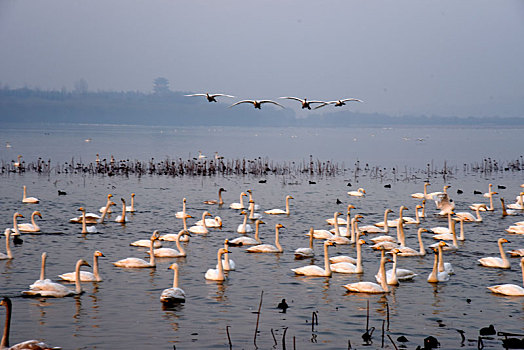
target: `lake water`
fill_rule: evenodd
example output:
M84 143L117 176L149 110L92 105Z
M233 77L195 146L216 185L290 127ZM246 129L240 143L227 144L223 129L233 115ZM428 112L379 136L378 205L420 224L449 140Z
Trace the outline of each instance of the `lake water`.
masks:
M57 165L68 161L94 162L95 157L140 160L197 157L199 149L211 159L216 151L227 158L266 158L280 163L313 159L339 163L345 170L334 176L310 176L306 174L266 175L264 184L255 176L114 176L71 174L3 173L0 177L0 225L10 227L15 210L23 214L27 223L33 210L42 212L41 234L23 234L24 245L13 247L14 261L0 260L0 293L13 298L11 343L36 338L66 349L148 348L152 349L229 348L226 326L234 349L282 349L284 331L286 348L310 349L347 349L349 340L354 348L381 348L381 327L389 309L389 334L398 346L397 338L403 334L410 341L405 345L412 350L431 334L439 340L442 349L461 348L460 329L465 331L464 348L477 348L478 329L493 324L498 331L524 334L524 298L497 296L485 288L490 285L504 283L523 284L518 259L512 258L509 271L478 266L477 258L498 255L497 238L508 237L507 249L524 248L524 236L507 235L503 230L513 222L524 220L524 214L502 218L499 196L512 203L524 180L524 171L464 172L464 165L481 164L487 157L503 165L522 159L522 129L464 129L450 128L358 129L186 128L90 125L29 127L7 126L0 129L0 160L6 166L20 154L26 162L34 162L40 157ZM430 191L439 191L446 183L459 211L468 211L468 204L487 201L472 191L487 192L489 182L496 186L495 211L483 214L484 222L465 224L466 238L457 252L445 253L445 260L452 263L456 272L447 283L431 284L425 281L432 268L433 256L399 258L399 266L419 273L414 280L391 288L389 295L348 294L341 285L358 281L374 281L380 254L365 246L363 250L363 275L334 274L331 278L296 277L290 269L313 263L323 266L321 241L315 241L316 259L295 261L292 250L308 245L308 227L327 228L325 221L336 211L344 212L350 202L357 208L351 214L363 214L362 225L382 221L384 209L393 208L395 218L401 205L408 206L407 215L413 217L416 201L409 194L422 191L428 163L440 170L445 162L454 175L429 174ZM282 223L281 240L284 254L247 254L242 247L230 247L238 270L227 272L228 280L222 283L205 281L204 272L216 265L216 252L226 239L241 236L235 232L243 217L227 206L238 201L240 192L251 189L266 223L261 229L261 240L273 243L275 223ZM126 269L114 267L111 263L126 257L146 257L146 249L128 246L134 240L148 238L154 229L163 233L178 233L183 223L173 215L181 209L185 196L191 225L207 210L223 219L223 227L206 235L193 235L186 245L187 258L157 259L157 269ZM61 299L19 297L39 276L40 254L48 252L47 277L57 281L57 274L72 271L77 258L90 258L97 248L107 256L100 259L102 283L84 283L85 294ZM82 235L80 225L68 223L70 218L78 215L77 208L84 205L90 213L105 205L107 193L113 194L119 206L121 196L128 201L134 191L136 210L125 226L114 222L115 212L105 224L97 225L100 234ZM166 268L175 260L180 266L180 286L188 295L185 303L169 309L163 308L158 298L162 290L172 286L173 272ZM435 204L428 202L428 216L419 227L445 226L448 220L436 216ZM292 195L290 216L268 216L262 210L284 207L284 196ZM366 330L366 305L369 300L369 327L375 327L372 346L364 346L361 336ZM330 247L330 255L356 255L353 245ZM202 201L216 198L219 187L225 188L223 207L204 205ZM40 204L22 204L22 185L28 186L28 195L40 198ZM416 226L406 228L407 246L417 247ZM350 198L345 192L362 187L367 191L365 198ZM499 349L501 336L484 340L484 347ZM382 179L365 170L365 164L385 169ZM285 314L275 307L284 297L290 307ZM263 297L255 347L254 338L261 292ZM311 329L312 312L318 313L318 325ZM435 242L428 233L424 235L425 245ZM355 163L359 160L362 169L355 177ZM385 347L394 348L386 336ZM58 197L57 190L68 192ZM175 247L169 241L163 247Z

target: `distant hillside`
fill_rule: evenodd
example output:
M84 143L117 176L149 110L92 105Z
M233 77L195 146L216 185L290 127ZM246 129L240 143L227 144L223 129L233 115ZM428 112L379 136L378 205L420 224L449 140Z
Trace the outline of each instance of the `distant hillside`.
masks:
M255 110L252 106L244 105L231 108L225 103L209 103L203 98L182 96L188 92L165 92L161 94L147 94L139 92L94 92L76 93L60 91L45 91L33 89L14 89L2 88L0 92L0 122L11 122L32 123L36 122L57 123L89 123L153 125L200 126L300 126L323 127L380 126L405 125L422 126L441 125L486 126L490 125L505 126L524 126L524 118L469 118L426 116L412 116L392 117L387 115L356 113L347 110L319 113L313 112L306 118L297 119L293 110L287 109L283 110L272 106L263 106L262 110Z

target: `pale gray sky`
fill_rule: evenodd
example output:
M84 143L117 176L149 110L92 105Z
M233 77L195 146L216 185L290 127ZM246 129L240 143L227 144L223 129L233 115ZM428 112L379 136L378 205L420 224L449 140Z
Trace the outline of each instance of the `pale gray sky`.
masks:
M474 116L524 117L524 1L518 0L394 0L342 0L338 1L282 0L253 1L237 0L206 1L190 0L45 0L0 0L0 83L14 88L26 86L47 89L73 88L74 82L82 78L88 82L90 90L130 90L151 91L153 79L161 75L169 79L172 90L227 93L243 98L276 98L280 96L293 96L327 100L350 97L362 98L365 102L344 107L363 112L397 115L410 114ZM299 106L290 101L285 101L286 106Z

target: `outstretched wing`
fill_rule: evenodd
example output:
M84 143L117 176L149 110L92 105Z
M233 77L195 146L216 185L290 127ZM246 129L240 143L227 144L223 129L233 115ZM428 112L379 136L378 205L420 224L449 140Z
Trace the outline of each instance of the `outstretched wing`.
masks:
M304 101L305 100L295 97L278 97L281 99L289 99L298 101L303 103Z
M229 108L230 108L237 105L244 103L248 103L252 104L255 102L252 100L241 100L243 101L239 101L229 106Z
M214 97L222 96L227 97L234 98L235 96L224 94L213 94L209 96Z
M322 103L320 105L315 107L314 109L317 109L325 106L331 104L337 103L339 101L329 101L325 102L320 101L318 101Z
M340 101L344 102L351 101L359 102L363 102L362 100L353 98L348 98L347 99L343 99Z
M201 93L197 93L199 94L193 94L183 95L186 96L206 96L208 95Z
M261 104L265 103L269 103L277 105L285 109L286 108L282 105L274 101L270 100L262 100L258 102Z

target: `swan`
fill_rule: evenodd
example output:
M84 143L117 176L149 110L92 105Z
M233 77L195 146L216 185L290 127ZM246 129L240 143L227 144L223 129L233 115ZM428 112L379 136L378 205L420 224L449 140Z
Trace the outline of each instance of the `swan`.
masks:
M426 253L422 239L422 233L424 232L428 232L428 230L423 228L419 228L417 232L419 246L419 250L418 251L414 249L407 247L400 247L399 246L397 255L400 256L424 256L427 254Z
M392 285L398 285L400 281L406 281L411 280L418 275L411 270L407 269L401 269L397 268L397 256L401 251L398 249L394 249L390 252L393 256L393 268L386 271L386 278L387 284ZM381 277L382 276L375 275L378 283Z
M517 198L516 203L509 204L508 203L507 208L517 210L524 210L524 192L522 192L515 198Z
M135 193L131 193L131 205L125 208L126 212L134 212L136 211L134 207L134 203Z
M313 277L331 277L332 273L330 266L328 252L328 246L336 244L332 241L328 240L324 242L324 269L316 265L310 265L293 269L290 269L297 275L301 275Z
M253 104L254 108L257 109L261 109L261 105L265 103L270 103L279 106L284 109L286 108L282 105L274 101L270 100L243 100L230 105L229 108L244 103L248 103Z
M330 258L330 262L333 264L341 262L346 262L355 265L357 264L357 259L356 259L352 257L343 255L341 255ZM357 228L354 233L355 242L358 246L359 242L361 233ZM350 220L354 223L354 227L357 227L356 223L358 222L358 217L361 215L356 215L355 217ZM362 241L361 244L363 244Z
M436 199L436 198L444 194L448 195L447 194L447 189L451 187L452 186L446 185L443 187L443 191L439 191L428 193L427 196L428 198L426 199L431 199L436 201L437 203L438 199Z
M87 223L85 208L81 207L76 210L83 212L82 213L82 229L81 233L83 234L90 233L98 233L96 226L92 225L91 226L87 226L86 221Z
M272 215L278 215L283 214L288 215L290 214L289 201L290 199L294 199L295 198L290 195L287 195L285 199L286 205L286 209L285 211L281 209L273 209L265 211L264 213Z
M366 191L362 188L358 188L358 190L356 191L350 191L346 193L350 196L361 197L363 197L366 193Z
M453 219L452 224L452 231L451 238L453 243L450 246L447 242L446 244L441 246L442 251L455 251L459 249L458 244L456 233L456 219ZM440 241L429 246L431 248L438 248ZM444 233L440 236L445 235Z
M255 210L255 204L253 200L249 200L249 218L250 220L254 220L262 218L262 215L254 212Z
M206 93L196 93L198 94L193 94L183 95L186 96L190 97L197 96L201 96L205 97L208 101L209 102L217 102L216 97L225 97L234 98L235 96L224 94L218 93L214 94Z
M242 234L245 233L249 233L253 231L251 225L247 224L248 214L248 213L244 210L239 214L244 215L243 223L238 225L237 230L237 232Z
M210 231L207 229L206 220L206 216L211 216L211 214L209 212L205 211L202 215L202 225L198 225L192 226L188 229L189 232L197 234L206 234Z
M330 240L336 243L337 244L345 245L350 243L350 239L346 237L341 236L340 234L338 220L338 215L342 215L341 214L340 212L335 212L334 215L334 223L335 229L334 227L335 233L334 235Z
M448 194L446 193L436 195L435 201L437 209L440 209L438 215L442 215L440 216L446 215L451 212L452 213L455 208L455 204L452 199L450 199Z
M13 228L10 230L13 232L13 236L19 236L20 234L20 230L19 232L17 218L23 218L23 215L17 212L16 211L13 215Z
M150 245L150 239L140 239L130 243L130 246L140 247L144 247L148 248ZM161 248L163 244L159 241L162 240L170 241L171 239L165 239L163 238L169 235L164 235L159 237L159 240L155 240L154 243L154 248ZM170 235L176 236L172 240L172 241L176 241L176 237L178 234L172 234Z
M518 214L518 210L508 209L506 209L506 204L505 206L504 198L501 197L500 200L501 200L502 210L502 215L503 217L507 216L516 215Z
M350 204L347 207L347 212L345 222L346 227L339 227L340 235L346 237L350 237L351 233L351 209L355 209L355 206L354 206ZM330 218L328 222L333 220L333 218ZM329 231L333 233L333 229Z
M99 274L98 261L98 257L105 257L103 253L97 250L93 255L93 272L84 271L80 271L80 281L85 282L98 282L103 281ZM58 276L63 280L72 282L76 282L76 272L68 272L70 273L65 273Z
M88 224L95 224L99 222L102 218L102 217L94 213L86 213L85 216L85 222ZM69 220L72 223L80 223L80 225L83 221L83 215L77 217L75 217Z
M206 226L209 228L221 228L222 226L222 221L221 217L217 216L213 217L215 218L210 219L206 219ZM200 220L195 223L195 226L203 226L203 224L202 220Z
M493 184L489 183L488 186L488 192L483 194L483 197L488 198L490 198L494 193L494 191L492 191Z
M428 186L431 184L427 182L425 183L424 184L424 192L422 193L415 193L411 194L412 199L413 198L420 199L429 199L427 192L427 186Z
M208 269L205 274L205 279L210 280L221 281L225 281L226 277L223 272L222 257L222 255L226 253L231 253L224 248L220 248L217 253L218 267L219 268L213 269Z
M23 187L23 197L22 202L25 203L30 203L35 204L39 203L39 199L38 199L34 197L27 197L27 190L25 184Z
M278 97L281 99L288 99L297 101L301 103L302 107L302 109L307 109L311 110L311 106L310 105L314 103L325 104L327 103L324 101L314 101L316 100L311 101L307 101L307 99L306 98L302 99L295 97Z
M389 209L385 209L384 216L384 221L380 223L378 223L374 225L369 225L361 226L360 229L362 232L371 233L382 233L386 236L389 232L389 227L388 214L393 212L392 210L388 208ZM388 223L387 225L384 225L384 223ZM379 228L381 227L385 227L383 229ZM391 220L391 223L393 223L393 220Z
M330 267L333 272L342 273L363 273L361 246L366 243L363 239L359 239L356 243L357 256L355 264L347 261L341 261L331 264Z
M30 287L35 286L40 286L40 288L44 288L44 285L48 284L52 284L55 282L53 282L49 279L45 279L45 270L47 255L46 251L41 254L41 261L40 278L33 283Z
M249 189L246 191L249 195L249 201L253 201L253 204L254 202L252 191L253 190ZM254 209L255 210L259 210L260 208L261 207L257 204L254 204Z
M448 244L442 240L437 248L439 261L438 266L438 272L446 272L450 275L454 274L454 270L451 264L451 263L444 262L443 255L443 250L442 248Z
M28 340L21 343L16 344L9 348L9 341L10 325L12 309L12 305L11 301L8 297L4 297L0 302L0 304L6 308L6 315L3 335L0 344L0 349L22 350L24 349L41 350L58 349L62 349L57 347L52 347L38 340Z
M524 248L519 248L521 249L516 249L508 251L507 252L510 256L515 257L524 257Z
M18 230L22 232L31 232L35 233L36 232L40 232L40 227L36 224L35 220L35 216L40 216L38 217L42 218L41 213L38 211L34 211L31 216L31 223L24 223L18 224Z
M416 225L420 224L420 220L419 211L422 207L421 205L416 205L415 210L415 219L414 219L410 217L403 217L404 224L416 224Z
M407 207L403 206L402 205L399 209L399 218L392 220L387 220L387 215L385 215L385 220L381 222L375 223L374 225L378 227L384 227L387 222L387 226L392 227L397 227L399 220L403 220L403 211L408 209ZM392 212L394 211L390 211L388 212Z
M418 210L419 218L423 218L427 217L425 215L425 208L426 200L424 199L423 198L421 206L421 210L419 212Z
M433 283L444 282L448 281L450 277L448 273L446 271L442 271L442 272L438 271L439 259L438 249L436 248L432 248L434 252L434 262L432 271L429 275L427 279L428 282Z
M218 200L207 200L203 202L204 204L213 205L217 204L220 206L222 206L224 203L222 197L222 192L227 192L224 188L220 188L218 191Z
M356 102L363 102L362 100L353 98L348 98L344 99L339 99L339 100L323 102L323 103L313 109L317 109L325 106L330 104L334 104L335 107L339 107L345 105L345 102L351 101Z
M380 285L376 283L372 282L360 282L350 283L342 286L351 292L368 293L378 294L379 293L388 293L389 291L386 279L385 267L386 259L384 252L382 249L381 254L380 266L378 274L382 276L380 283Z
M448 218L448 227L434 227L429 229L437 235L432 236L434 239L439 240L445 239L447 240L451 240L452 238L451 233L452 219L451 214L452 216L452 212L451 212L447 214ZM440 236L440 234L448 234L444 236ZM444 237L446 238L441 238Z
M295 257L295 259L300 259L311 258L315 256L314 247L313 248L314 231L313 227L311 227L308 235L309 237L309 247L305 248L297 248L294 253Z
M243 202L243 197L248 195L244 192L241 192L240 197L240 199L238 203L231 203L229 207L236 210L245 209Z
M111 206L116 205L116 203L111 201L110 201L105 208L107 209L103 211L102 215L98 221L95 221L95 223L104 223L105 218L110 211Z
M511 225L513 226L509 226L505 231L511 234L524 234L524 226L522 225Z
M0 252L0 260L13 259L12 250L11 252L10 245L10 240L11 230L10 228L6 228L4 234L6 238L6 254Z
M150 238L150 249L149 253L150 257L150 261L148 262L142 259L138 258L133 258L133 257L120 260L113 263L114 266L126 268L156 268L155 256L154 251L154 241L159 238L159 231L155 230Z
M224 244L224 248L226 251L223 256L222 262L222 266L225 271L231 271L236 269L236 265L234 261L231 259L229 259L229 243L228 239L225 239ZM216 267L218 270L218 263Z
M524 221L521 221L513 223L514 226L524 226Z
M284 252L279 242L279 229L282 228L286 228L281 224L276 224L275 227L275 244L274 246L269 244L262 244L253 246L246 249L247 252L254 253L280 253Z
M468 212L456 212L455 215L457 218L461 218L464 220L462 221L471 222L482 222L483 220L480 214L481 208L487 209L486 208L488 207L484 204L481 204L475 208L476 216L476 217L472 214Z
M127 222L126 215L126 203L124 198L121 198L122 204L122 211L121 215L117 216L117 217L115 220L115 222L119 223L124 224Z
M405 247L405 238L403 225L402 214L401 214L399 219L401 219L397 221L397 237L396 241L391 239L385 239L389 236L384 236L384 239L377 243L371 246L372 249L379 250L381 249L386 250L391 250L396 248Z
M505 243L509 243L508 239L503 238L499 238L498 240L498 244L501 257L486 257L479 259L478 258L479 263L483 266L489 267L502 268L509 269L510 267L510 262L507 257L503 249L503 244Z
M173 287L169 288L163 290L160 296L160 300L163 304L167 305L171 305L177 303L181 303L185 302L186 295L184 291L179 286L178 280L179 271L179 267L177 263L172 263L168 269L174 270Z
M264 224L266 223L259 219L258 218L255 222L255 233L254 238L244 236L235 238L235 239L229 241L229 245L232 246L253 245L261 244L261 242L259 238L259 226L260 224Z
M188 231L182 230L177 234L176 245L178 249L178 250L170 248L158 248L158 250L155 246L154 253L155 257L171 258L184 257L187 255L183 247L180 243L180 237L183 235L189 235ZM150 251L147 252L150 253Z
M83 259L79 259L76 263L75 274L75 290L70 289L60 284L52 282L46 283L35 283L30 286L30 290L22 291L22 296L32 296L51 297L55 297L59 298L74 295L78 295L83 293L81 285L80 276L80 270L81 266L86 266L90 267L89 263Z
M313 230L313 238L316 239L331 239L335 236L330 231L322 229L316 229L318 230ZM305 234L309 236L309 232Z
M99 212L103 213L107 208L107 213L111 213L112 212L110 208L108 208L109 205L113 196L112 194L108 194L107 197L107 202L105 206L99 208Z
M185 198L183 198L183 210L175 213L175 217L180 219L181 218L185 217L187 215L186 212L186 203L187 199Z
M504 284L500 285L495 285L488 287L486 287L494 293L502 294L510 296L524 296L524 288L520 286L513 284ZM520 263L522 272L523 286L524 284L524 258L521 258L521 262Z

